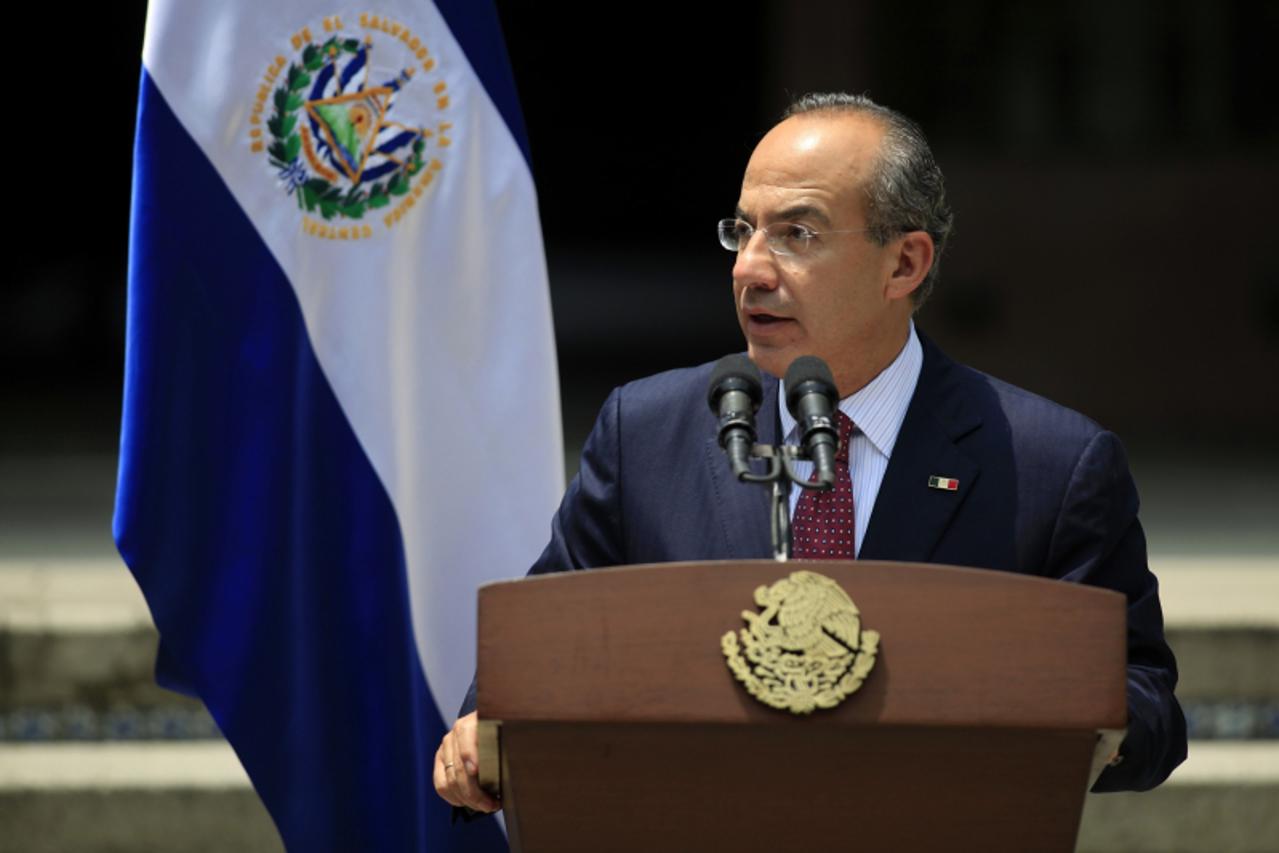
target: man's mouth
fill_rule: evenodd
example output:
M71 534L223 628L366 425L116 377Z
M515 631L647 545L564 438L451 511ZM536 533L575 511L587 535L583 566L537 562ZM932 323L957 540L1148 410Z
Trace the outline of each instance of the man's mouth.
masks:
M744 331L749 339L761 343L771 340L789 337L796 322L793 318L762 311L751 310L746 313L747 322Z
M767 325L774 325L785 322L789 322L793 319L765 312L750 311L747 315L749 321L754 324Z

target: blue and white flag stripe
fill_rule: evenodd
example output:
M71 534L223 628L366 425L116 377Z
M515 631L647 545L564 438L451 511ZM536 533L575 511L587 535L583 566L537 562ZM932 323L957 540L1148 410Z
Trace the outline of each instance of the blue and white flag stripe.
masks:
M234 747L291 849L499 849L503 840L492 821L450 829L447 808L431 790L431 757L474 671L474 589L485 581L522 574L541 548L562 486L562 453L546 273L526 143L493 9L483 3L383 3L376 9L428 42L446 97L451 146L439 149L434 181L402 218L360 241L322 240L304 230L298 204L263 156L248 147L250 106L271 58L289 53L291 35L337 12L306 3L182 5L157 1L149 6L135 166L125 404L115 528L119 548L143 589L162 637L158 674L165 683L201 696Z

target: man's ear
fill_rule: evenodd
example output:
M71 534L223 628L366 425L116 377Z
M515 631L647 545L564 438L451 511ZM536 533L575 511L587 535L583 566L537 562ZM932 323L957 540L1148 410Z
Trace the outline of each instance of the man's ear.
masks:
M895 258L896 266L892 271L888 281L885 293L889 299L901 299L907 297L920 286L932 266L935 253L934 243L930 235L923 231L911 231L897 238L891 245L896 246Z

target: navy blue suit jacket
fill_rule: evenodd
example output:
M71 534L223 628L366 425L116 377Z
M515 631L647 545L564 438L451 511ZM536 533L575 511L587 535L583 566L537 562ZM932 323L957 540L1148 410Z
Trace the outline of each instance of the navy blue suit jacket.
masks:
M927 562L1011 571L1107 587L1127 596L1129 731L1121 750L1123 762L1105 771L1093 790L1144 790L1159 784L1186 755L1185 720L1173 694L1177 678L1175 661L1165 642L1156 580L1147 567L1145 536L1137 519L1138 497L1118 438L1080 414L958 364L921 336L924 348L922 371L877 497L859 558ZM651 376L612 391L584 448L580 473L570 484L552 523L552 538L530 574L652 562L770 558L768 490L736 481L716 440L717 423L704 400L713 364ZM778 380L766 376L758 428L761 443L779 444ZM927 488L930 474L958 479L957 493ZM475 708L474 684L462 712Z

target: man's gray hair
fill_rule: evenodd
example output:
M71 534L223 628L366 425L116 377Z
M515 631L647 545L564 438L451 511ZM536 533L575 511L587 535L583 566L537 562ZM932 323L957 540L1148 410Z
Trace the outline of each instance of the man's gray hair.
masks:
M915 307L921 305L933 291L938 275L941 256L953 224L953 214L946 201L943 177L922 131L916 123L894 110L876 103L866 96L842 93L810 93L797 98L782 115L782 120L810 113L860 113L872 116L884 125L886 131L873 171L866 181L868 226L875 241L882 246L899 234L910 231L926 231L931 237L935 246L932 266L913 296Z

